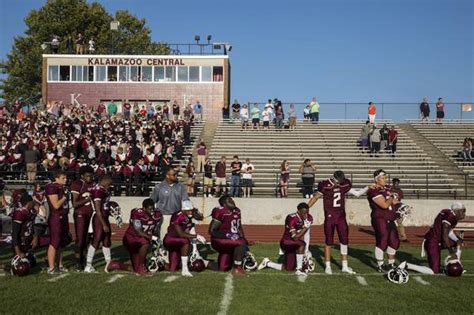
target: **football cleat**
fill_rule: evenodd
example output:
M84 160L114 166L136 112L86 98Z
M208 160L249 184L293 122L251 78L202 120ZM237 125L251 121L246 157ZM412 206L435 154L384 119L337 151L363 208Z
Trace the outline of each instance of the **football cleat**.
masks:
M83 268L82 264L79 264L79 263L75 265L75 271L78 272L83 272L84 270L84 266Z
M58 269L54 268L50 269L48 269L47 272L48 275L59 275L60 273Z
M307 274L307 273L297 269L295 272L295 275L305 277L309 276Z
M344 273L352 274L356 274L355 270L354 272L352 268L348 267L345 267L341 269L341 272Z
M330 267L326 267L325 269L325 273L329 275L330 275L334 274L332 272L332 268Z
M257 270L261 270L267 267L267 266L270 261L270 259L266 257L265 257L259 265L257 269Z
M70 271L68 269L63 266L60 266L59 268L59 272L62 273L67 273Z
M378 265L377 267L377 271L380 273L386 273L388 270L387 266L384 264L382 265Z
M84 273L90 273L90 274L94 273L98 273L98 271L96 271L96 269L92 266L86 266L84 269Z
M193 277L193 276L190 272L186 270L182 270L181 275L185 277Z

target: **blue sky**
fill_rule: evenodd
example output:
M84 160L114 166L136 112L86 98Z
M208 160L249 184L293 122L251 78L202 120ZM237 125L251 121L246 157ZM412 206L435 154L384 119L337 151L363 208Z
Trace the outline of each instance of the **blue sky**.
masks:
M241 102L252 101L263 101L271 97L277 97L287 102L307 102L315 95L322 104L326 102L418 102L427 95L432 103L441 95L448 102L472 102L474 98L474 24L474 0L332 0L254 1L243 0L237 1L177 1L109 0L100 2L111 12L121 9L127 9L139 17L146 18L154 40L170 42L192 42L195 34L200 34L202 38L211 33L215 41L230 41L234 47L231 53L232 77L232 98L238 98ZM0 0L0 58L4 58L11 47L14 37L23 33L25 27L23 19L30 9L39 7L46 1L34 0Z

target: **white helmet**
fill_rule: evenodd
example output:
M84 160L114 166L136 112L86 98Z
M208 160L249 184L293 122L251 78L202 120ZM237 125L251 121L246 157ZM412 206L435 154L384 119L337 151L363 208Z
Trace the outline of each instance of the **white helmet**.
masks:
M247 251L242 260L242 264L245 270L248 271L254 271L257 269L258 265L258 263L255 257L251 252Z
M407 271L404 269L397 267L388 271L387 276L387 278L390 282L398 284L403 284L407 283L409 279L409 275Z
M403 203L397 208L396 212L398 217L401 218L405 218L409 215L410 215L413 209L414 208L408 205Z

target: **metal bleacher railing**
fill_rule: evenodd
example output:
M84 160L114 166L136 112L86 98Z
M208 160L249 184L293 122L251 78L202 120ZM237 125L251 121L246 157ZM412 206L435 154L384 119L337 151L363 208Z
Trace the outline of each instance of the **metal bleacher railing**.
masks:
M345 120L349 119L356 120L365 120L367 117L367 111L368 103L340 102L326 102L318 101L321 107L320 114L320 119L332 119ZM374 102L377 107L377 119L390 119L396 122L401 122L409 118L415 120L420 118L419 103L389 102L382 102L380 103ZM445 118L457 121L474 120L474 116L473 111L469 111L469 105L474 105L472 101L456 102L444 103ZM290 104L294 104L299 119L303 117L303 109L311 102L283 102L284 112L286 116ZM430 103L430 119L436 120L436 109L435 102ZM265 106L264 102L258 102L247 101L246 104L250 104L250 109L254 104L258 104L261 110Z

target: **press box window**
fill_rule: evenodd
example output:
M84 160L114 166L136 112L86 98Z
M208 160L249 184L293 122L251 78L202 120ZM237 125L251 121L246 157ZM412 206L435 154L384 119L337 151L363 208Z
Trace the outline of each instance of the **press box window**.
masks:
M217 67L213 67L213 80L214 82L218 82L223 81L223 67L219 67L221 66Z
M60 66L59 72L60 76L60 81L70 81L70 66Z
M48 73L48 80L51 81L58 81L59 79L59 66L49 66Z
M199 67L197 66L192 66L190 67L189 68L189 81L192 82L199 82Z
M187 82L188 80L188 67L185 67L182 66L178 67L178 81L181 82Z
M125 66L120 66L119 69L119 81L120 81L124 82L129 81L129 67Z
M96 66L96 81L106 81L106 77L107 67L105 66Z
M108 69L107 73L108 81L113 82L117 81L117 66L109 66Z
M176 81L176 68L174 67L166 67L165 70L165 81L172 81L172 82Z
M143 66L142 68L141 79L142 77L141 81L147 82L151 82L152 80L152 72L153 68L150 66Z
M205 66L201 67L201 81L204 82L211 82L212 80L212 67L210 66Z
M161 66L155 66L154 69L154 81L156 82L160 82L165 80L165 67Z
M136 82L140 81L140 67L136 66L131 66L130 69L130 81Z

